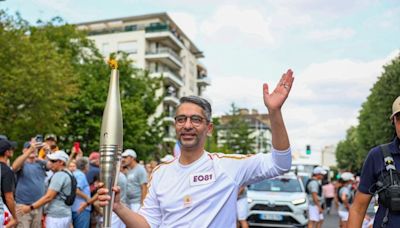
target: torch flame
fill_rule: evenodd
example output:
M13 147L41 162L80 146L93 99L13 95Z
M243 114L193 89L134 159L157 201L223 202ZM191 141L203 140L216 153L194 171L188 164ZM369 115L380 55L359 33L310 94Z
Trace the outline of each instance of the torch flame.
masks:
M116 60L114 59L109 59L108 62L109 66L113 69L117 69L118 68L118 64Z

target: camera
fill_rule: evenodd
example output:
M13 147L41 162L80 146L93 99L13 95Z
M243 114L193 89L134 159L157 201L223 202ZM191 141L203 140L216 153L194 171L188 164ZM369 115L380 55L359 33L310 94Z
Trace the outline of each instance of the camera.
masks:
M41 143L45 140L43 140L43 135L36 135L35 140L37 143Z

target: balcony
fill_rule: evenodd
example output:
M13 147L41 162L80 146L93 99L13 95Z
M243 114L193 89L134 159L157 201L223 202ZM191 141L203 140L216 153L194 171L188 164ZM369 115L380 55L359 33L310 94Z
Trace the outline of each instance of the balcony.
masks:
M200 86L209 86L211 83L211 81L209 77L206 76L208 75L203 75L197 78L197 84Z
M153 61L158 61L164 64L173 69L174 69L178 70L182 68L182 61L178 54L176 53L172 50L168 48L158 48L160 49L146 51L146 60Z
M167 71L157 72L153 72L152 71L151 76L156 77L161 77L161 75L162 75L166 84L172 84L176 87L178 88L183 87L184 84L182 79L181 76L171 71L165 70Z
M179 98L177 98L177 97L173 95L169 95L167 94L164 98L163 102L166 104L171 105L171 106L176 107L179 103Z
M162 45L170 47L178 51L185 47L184 46L182 41L176 33L176 32L170 30L168 26L163 24L159 24L157 25L149 26L145 28L146 33L145 34L145 38L150 41L155 42L161 43Z
M170 124L174 124L175 122L175 121L174 117L168 116L167 116L163 118L163 121Z

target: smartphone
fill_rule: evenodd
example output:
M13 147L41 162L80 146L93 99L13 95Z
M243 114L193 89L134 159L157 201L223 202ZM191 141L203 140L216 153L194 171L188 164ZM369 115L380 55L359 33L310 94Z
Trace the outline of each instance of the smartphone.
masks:
M74 148L76 153L78 153L80 149L80 142L74 142Z
M41 143L45 140L43 140L43 135L38 134L37 136L36 134L35 140L37 143Z

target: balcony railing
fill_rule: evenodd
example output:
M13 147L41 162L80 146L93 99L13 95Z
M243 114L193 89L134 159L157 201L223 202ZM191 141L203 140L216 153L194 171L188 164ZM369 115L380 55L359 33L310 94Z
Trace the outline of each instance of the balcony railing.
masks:
M179 41L183 43L183 41L182 39L175 30L170 29L169 25L161 23L156 23L158 24L152 24L149 26L145 27L145 32L148 33L157 32L170 31Z
M155 50L152 50L146 51L146 54L169 54L176 58L180 62L182 62L181 59L178 54L169 48L159 48Z

